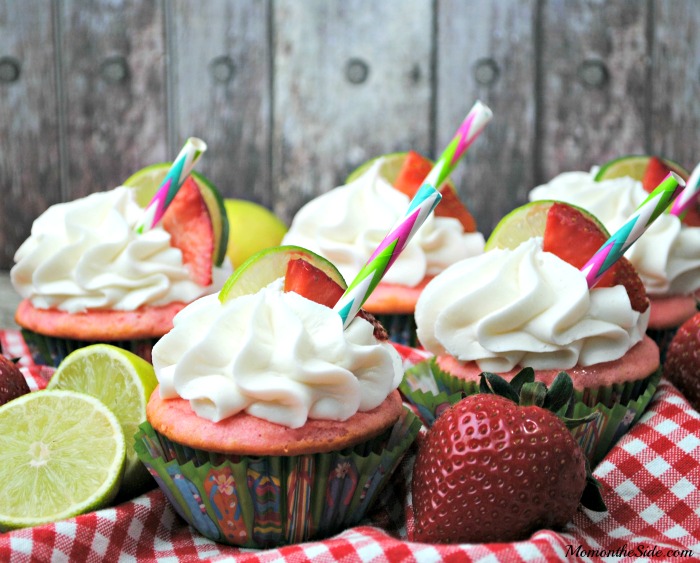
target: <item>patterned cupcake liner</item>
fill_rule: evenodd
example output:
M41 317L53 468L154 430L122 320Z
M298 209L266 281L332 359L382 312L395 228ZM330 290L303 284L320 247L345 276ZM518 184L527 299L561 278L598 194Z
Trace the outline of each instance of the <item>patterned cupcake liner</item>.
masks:
M389 336L389 340L396 343L411 347L416 347L418 342L416 331L416 322L413 314L373 314L386 330Z
M267 548L326 537L357 524L367 513L419 432L422 424L407 408L398 422L383 434L357 446L334 452L293 456L233 456L193 449L171 441L154 430L149 423L142 424L135 443L136 452L179 515L200 533L213 541L250 548Z
M150 362L152 348L159 338L138 339L130 340L96 341L60 338L45 335L23 328L21 332L35 363L39 365L47 365L58 367L65 357L77 349L101 342L107 343L132 352Z
M571 431L594 467L641 416L651 400L661 377L660 369L643 379L615 384L608 386L575 390L574 400L566 411L559 413L572 418L581 418L593 412L598 412L599 416L591 422L581 425ZM430 427L442 412L466 396L477 393L479 389L479 383L460 379L440 369L434 357L418 363L407 370L399 387L400 391L407 401L414 406L424 425Z

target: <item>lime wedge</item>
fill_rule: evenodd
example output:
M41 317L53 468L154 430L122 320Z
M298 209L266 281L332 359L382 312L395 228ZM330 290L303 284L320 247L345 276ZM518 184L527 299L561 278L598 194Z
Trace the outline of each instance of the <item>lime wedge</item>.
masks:
M531 238L544 236L547 219L547 214L554 201L550 200L539 200L524 205L515 209L501 219L494 229L491 235L485 244L485 252L496 248L513 249L517 247L523 242ZM595 222L602 232L607 236L608 232L599 220L587 211L575 205L567 204Z
M288 230L286 224L267 208L254 202L240 199L225 199L224 204L227 212L230 229L227 254L232 264L235 269L256 253L262 250L280 245L284 236Z
M350 173L346 179L346 184L355 180L363 174L380 158L385 159L380 169L380 176L393 185L400 171L407 153L405 152L397 152L383 155L371 159L363 163Z
M194 170L191 175L197 184L210 216L214 235L215 247L213 255L214 264L220 267L226 255L229 233L229 224L223 199L217 188L204 176ZM170 168L171 163L158 163L146 167L138 171L123 182L123 186L134 187L137 191L136 200L143 208L148 205Z
M125 456L125 438L115 415L98 400L85 394L68 391L39 391L24 395L0 407L0 449L2 456L0 467L0 480L2 491L0 495L0 529L6 530L38 525L68 518L109 505L117 492L123 471Z
M610 161L601 166L595 177L595 181L599 181L623 177L630 177L638 181L642 181L651 156L645 155L628 155ZM679 164L668 159L662 158L661 160L673 171L679 174L684 178L688 178L688 172Z
M106 344L95 344L74 351L63 360L49 382L47 388L69 390L85 393L98 399L108 407L117 417L126 439L126 466L120 497L133 496L143 491L152 482L148 473L134 452L134 437L140 424L146 420L146 404L157 384L157 380L152 365L129 351Z
M252 294L276 280L285 277L288 262L295 259L303 259L321 270L344 289L348 286L343 277L334 265L324 258L302 247L288 245L275 247L263 250L252 256L232 274L224 285L219 295L220 302L224 303L234 298L244 295Z

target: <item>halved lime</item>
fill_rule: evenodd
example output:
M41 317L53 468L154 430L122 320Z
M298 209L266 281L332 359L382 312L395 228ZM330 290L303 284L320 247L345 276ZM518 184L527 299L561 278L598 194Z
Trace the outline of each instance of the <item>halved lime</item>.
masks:
M524 205L515 209L502 218L496 226L485 244L485 252L497 248L513 249L519 246L524 241L534 237L544 237L548 211L555 201L551 200L538 200ZM595 222L604 234L609 236L607 231L600 221L587 211L575 205L567 204Z
M224 303L236 297L255 293L262 288L276 280L285 276L288 264L291 260L302 259L310 263L322 271L345 290L347 285L342 275L332 263L317 254L302 247L287 245L263 250L252 256L232 274L224 285L219 295L220 302Z
M220 267L226 255L229 233L229 224L223 199L217 188L204 175L192 170L191 175L198 187L209 213L211 219L215 245L213 256L214 264ZM138 171L123 182L124 186L132 187L137 190L136 200L143 208L148 205L170 168L171 163L158 163L146 167Z
M6 530L38 525L68 518L109 505L117 492L123 472L125 457L125 439L117 418L103 403L88 395L71 391L44 390L24 395L0 407L0 451L2 455L0 466L0 528Z
M157 379L152 365L138 356L126 350L107 344L94 344L74 351L63 360L47 385L47 389L61 389L82 392L97 398L115 414L123 430L126 440L126 467L122 487L121 497L139 493L151 481L145 468L139 460L134 451L134 437L140 424L146 420L146 406L151 394L157 385Z
M602 165L595 176L594 180L599 181L623 177L629 177L639 181L642 181L651 156L647 155L629 155L614 159ZM688 172L682 166L675 162L665 158L660 159L673 171L677 173L686 180L688 177Z

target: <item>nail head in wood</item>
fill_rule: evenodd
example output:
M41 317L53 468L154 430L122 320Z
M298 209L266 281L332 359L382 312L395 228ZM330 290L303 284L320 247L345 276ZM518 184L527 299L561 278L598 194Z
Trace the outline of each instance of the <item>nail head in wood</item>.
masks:
M0 60L0 82L5 83L11 83L17 81L19 78L21 70L21 65L20 61L13 57L2 57Z
M369 73L369 65L361 59L357 58L350 58L346 64L345 73L347 79L350 83L357 84L363 83L367 80Z
M476 61L473 68L473 75L477 83L486 86L492 85L499 79L500 70L498 65L494 59L490 58L483 58Z
M119 55L106 58L100 66L100 74L106 82L113 84L124 82L129 77L129 70L127 60L122 56Z

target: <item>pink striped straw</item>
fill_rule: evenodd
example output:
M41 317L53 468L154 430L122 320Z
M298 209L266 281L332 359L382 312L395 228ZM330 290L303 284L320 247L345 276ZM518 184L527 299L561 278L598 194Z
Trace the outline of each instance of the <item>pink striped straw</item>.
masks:
M189 137L163 180L158 190L145 210L143 215L136 227L136 231L141 234L153 228L162 218L173 199L201 156L207 149L206 143L197 137Z
M433 167L410 203L407 212L393 227L343 294L334 308L342 318L345 328L350 324L366 300L388 270L442 198L438 188L446 179L472 143L479 135L492 117L492 111L478 100L464 120L450 143Z
M681 193L674 201L669 212L674 216L682 217L688 209L694 205L700 193L700 164L698 164L690 175L685 188Z
M684 180L674 172L670 172L666 177L645 200L625 224L613 234L584 266L581 270L586 276L589 288L594 287L600 280L603 275L649 227L667 208L674 198L679 189L686 185Z

